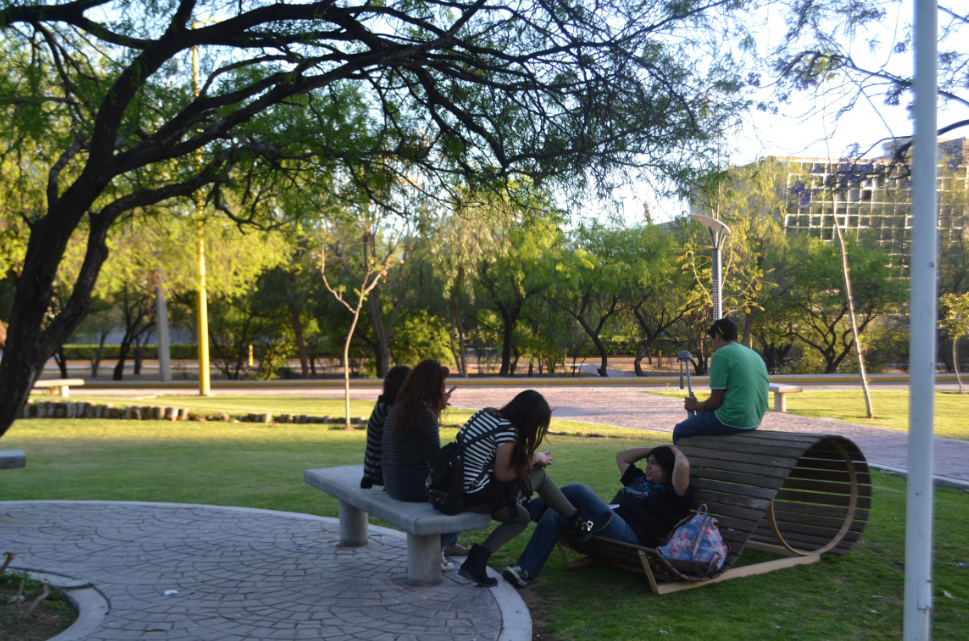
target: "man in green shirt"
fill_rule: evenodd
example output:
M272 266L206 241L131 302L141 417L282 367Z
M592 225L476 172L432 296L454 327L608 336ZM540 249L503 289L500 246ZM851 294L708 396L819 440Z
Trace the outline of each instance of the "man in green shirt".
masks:
M706 401L700 402L692 395L685 400L685 409L695 411L695 415L676 425L673 432L673 443L677 442L680 438L699 435L728 435L746 432L759 426L768 405L768 373L762 358L754 351L736 342L738 334L736 325L729 319L723 318L714 322L707 332L711 339L714 352L710 367L710 379L711 395Z

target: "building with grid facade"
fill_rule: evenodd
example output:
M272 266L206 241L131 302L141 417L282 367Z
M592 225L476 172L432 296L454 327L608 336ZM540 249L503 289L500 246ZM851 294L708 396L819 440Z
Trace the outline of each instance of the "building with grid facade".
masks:
M908 167L891 164L890 160L897 145L907 141L900 140L885 145L885 157L877 159L856 159L833 162L817 158L780 158L788 165L787 180L787 206L782 223L787 233L804 234L827 241L835 239L834 225L838 224L844 230L880 247L890 255L893 264L907 271L911 253L912 212L911 207L911 184ZM961 242L969 236L969 139L940 141L938 148L939 168L938 187L940 250L945 243Z

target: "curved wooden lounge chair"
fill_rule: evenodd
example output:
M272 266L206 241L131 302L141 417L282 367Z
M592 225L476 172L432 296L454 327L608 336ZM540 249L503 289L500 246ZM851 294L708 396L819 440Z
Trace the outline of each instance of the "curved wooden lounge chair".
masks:
M851 440L835 435L815 435L757 430L747 434L719 437L704 436L680 439L678 446L691 462L691 483L694 489L693 510L703 503L717 520L731 552L720 572L707 578L684 574L673 568L656 550L596 537L584 544L565 535L559 542L559 551L568 568L598 561L647 575L652 591L661 594L818 561L821 554L843 555L858 541L868 519L872 496L870 472L862 452ZM734 563L746 547L781 554L786 558L735 568ZM562 544L588 557L568 560Z

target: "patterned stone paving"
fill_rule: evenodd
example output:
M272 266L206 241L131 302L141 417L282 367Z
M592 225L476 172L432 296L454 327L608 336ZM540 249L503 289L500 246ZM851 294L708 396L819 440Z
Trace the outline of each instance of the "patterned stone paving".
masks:
M251 639L299 640L304 639L394 641L495 640L502 633L502 612L494 591L476 587L448 572L442 585L428 588L406 587L406 541L400 533L371 525L369 546L355 549L337 548L338 524L335 519L239 508L133 503L0 501L0 547L18 552L15 567L61 574L92 583L110 602L110 612L98 629L86 638L113 641L196 639L206 641L239 641Z

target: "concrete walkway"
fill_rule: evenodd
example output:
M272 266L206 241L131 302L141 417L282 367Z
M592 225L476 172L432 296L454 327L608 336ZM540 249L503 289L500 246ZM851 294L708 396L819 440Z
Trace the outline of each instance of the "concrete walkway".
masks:
M202 641L241 641L249 639L407 641L483 640L520 641L531 640L531 623L527 608L513 588L502 581L497 589L481 589L449 572L440 586L414 589L406 585L406 539L403 533L371 525L369 546L360 549L337 548L338 522L334 519L253 509L190 505L105 502L27 501L0 503L0 535L4 548L16 552L15 568L57 574L91 583L109 602L110 610L94 630L81 638L116 641L196 639Z

